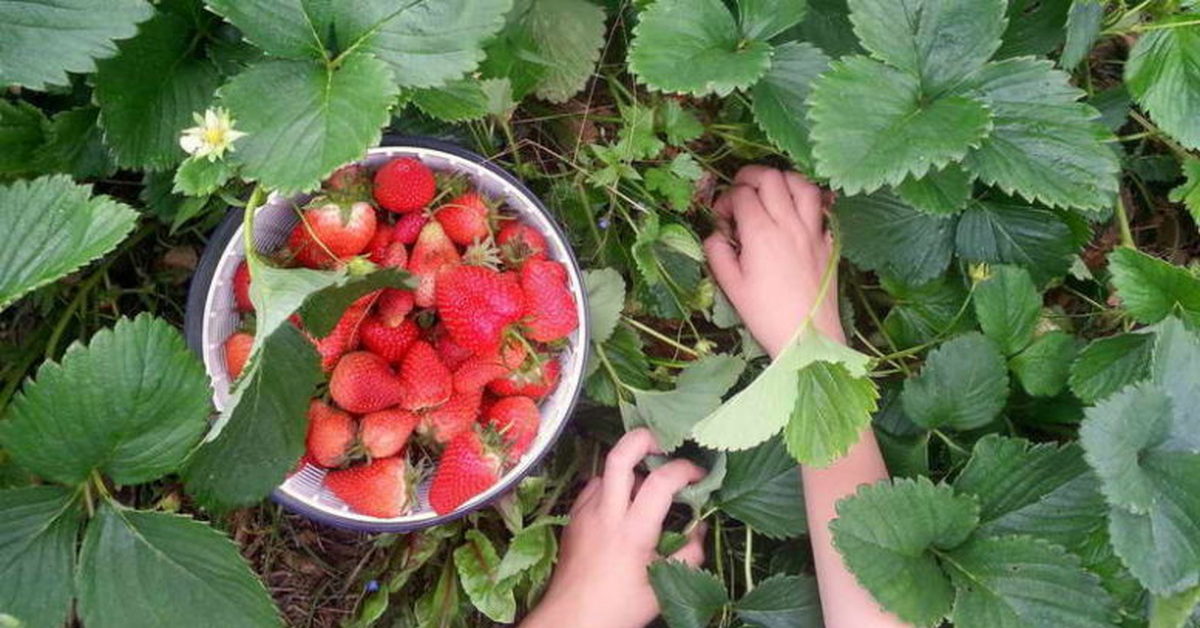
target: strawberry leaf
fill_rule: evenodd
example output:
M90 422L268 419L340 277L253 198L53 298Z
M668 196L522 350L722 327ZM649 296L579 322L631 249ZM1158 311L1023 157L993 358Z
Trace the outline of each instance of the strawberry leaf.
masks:
M611 337L616 327L625 304L625 282L620 273L610 268L587 270L584 277L588 296L589 320L590 326L589 333L592 343L603 344Z
M1010 359L1009 366L1027 393L1033 396L1053 397L1059 394L1067 384L1072 364L1077 356L1082 342L1068 333L1056 330L1039 337L1020 353Z
M1200 328L1200 280L1186 270L1133 249L1121 247L1115 250L1108 256L1114 285L1124 307L1137 321L1148 324L1156 323L1171 315L1178 315L1194 328Z
M918 286L910 285L884 276L881 283L885 290L896 299L896 303L883 321L883 329L899 348L911 347L972 329L975 325L973 314L967 304L969 293L958 277L943 277Z
M5 176L31 173L34 166L34 156L36 151L46 140L50 125L40 109L24 101L10 102L6 100L0 100L0 174Z
M623 395L628 395L626 386L641 389L648 389L653 385L649 375L650 365L644 352L642 338L631 328L623 324L618 324L609 338L602 344L595 344L589 358L588 377L586 388L588 396L599 403L612 406L616 406Z
M681 562L668 560L661 560L649 565L649 579L662 610L662 616L670 628L702 628L708 625L711 618L729 602L728 595L722 582L714 575L706 571L689 567Z
M1189 157L1182 162L1182 168L1187 180L1171 191L1170 200L1177 203L1182 203L1192 216L1195 223L1200 224L1200 159Z
M127 509L111 501L106 501L99 506L95 519L90 522L80 553L78 581L79 592L78 611L81 620L92 626L153 626L166 624L183 627L220 625L259 626L280 626L281 622L270 596L229 539L209 526L189 518L172 514Z
M1035 283L1043 283L1051 278L1063 275L1069 269L1072 257L1080 247L1072 240L1070 227L1058 214L1045 208L1028 205L1015 200L999 198L986 200L971 201L958 222L955 240L956 251L961 258L973 262L1019 265L1029 272Z
M839 197L834 207L841 233L846 257L863 269L879 271L893 277L917 284L925 283L941 275L949 266L954 250L954 235L957 221L949 217L934 216L917 211L899 198L885 192L867 196Z
M963 210L971 198L973 190L974 176L966 172L956 164L952 164L941 170L930 173L919 179L909 178L895 188L896 195L920 211L931 214L954 214Z
M1195 123L1195 112L1200 109L1200 26L1195 25L1197 14L1174 15L1162 21L1161 28L1148 31L1141 36L1131 52L1125 68L1125 80L1129 91L1141 106L1145 108L1160 128L1188 148L1200 149L1200 130Z
M976 286L973 301L977 319L985 335L996 343L1005 355L1011 356L1021 351L1032 341L1042 308L1042 297L1027 272L1022 268L1002 265L991 268L991 276Z
M802 20L807 11L807 2L803 0L737 0L740 28L744 38L764 41L770 41Z
M17 85L43 91L51 85L68 85L68 73L89 73L95 69L94 59L113 56L117 51L113 41L132 37L136 32L136 25L154 15L153 6L143 0L111 0L98 12L93 0L0 0L0 38L5 44L0 50L0 86Z
M1083 401L1089 403L1096 402L1125 387L1148 377L1155 336L1147 333L1129 333L1094 340L1082 350L1071 366L1068 382L1071 391Z
M633 393L635 405L625 414L627 430L642 426L648 427L654 434L660 448L667 453L676 450L690 434L693 426L720 406L722 397L737 381L745 367L745 363L741 358L725 355L712 355L704 357L685 368L678 376L675 389L670 391L638 390Z
M554 103L565 102L585 87L595 71L605 40L605 12L603 8L586 0L531 0L529 10L522 18L523 26L536 46L540 57L546 61L545 69L538 80L535 93L538 97Z
M871 415L877 408L878 391L869 378L852 375L843 364L818 361L800 368L797 381L796 405L784 431L784 439L789 452L798 460L806 464L819 467L828 465L845 455L869 424Z
M512 623L516 612L516 603L513 591L516 582L515 578L500 579L501 560L490 540L478 530L467 530L464 544L453 551L454 563L462 586L476 609L494 621L502 623Z
M59 172L68 174L77 179L90 179L108 176L115 172L116 166L102 138L102 131L97 123L99 111L97 107L87 106L60 112L52 118L46 142L39 147L34 155L38 169L47 172Z
M57 626L66 624L71 607L76 559L76 541L84 516L76 491L56 486L39 486L0 491L0 608L4 609L2 616L15 618L20 626Z
M802 168L811 169L812 165L809 124L805 116L807 99L811 90L812 81L829 67L830 60L821 50L807 43L791 42L779 46L775 51L770 70L752 89L754 116L766 135Z
M191 196L207 196L214 193L223 186L236 174L227 160L211 160L205 157L190 157L183 162L175 173L173 192Z
M482 81L467 78L452 81L441 87L416 89L411 93L411 102L424 113L437 119L454 122L482 118L488 114L488 96L483 90Z
M273 56L283 58L321 58L326 55L325 44L322 34L327 24L311 11L318 4L309 0L204 0L210 9L236 26L252 44Z
M905 413L917 424L931 429L946 426L961 430L975 429L988 424L999 415L1008 396L1008 382L1006 365L995 344L980 334L972 332L948 341L930 353L921 374L904 382L902 400Z
M734 603L733 608L741 620L751 625L766 628L816 628L823 625L820 600L815 579L808 575L789 575L777 574L757 583L755 588Z
M1105 4L1100 0L1073 0L1067 19L1066 40L1059 62L1061 67L1066 70L1070 70L1076 67L1088 54L1099 37L1103 23Z
M730 452L727 459L725 479L715 497L718 507L727 514L753 528L756 532L772 538L791 538L802 534L808 529L801 478L794 459L788 452L781 438L774 437L748 450Z

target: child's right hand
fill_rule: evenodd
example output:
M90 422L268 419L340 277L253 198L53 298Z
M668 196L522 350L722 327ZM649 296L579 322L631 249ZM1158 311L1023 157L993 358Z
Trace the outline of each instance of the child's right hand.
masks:
M704 244L714 276L752 334L772 357L781 352L812 308L818 296L821 280L830 260L832 241L824 225L825 200L821 190L798 174L760 166L748 166L741 169L735 178L735 186L721 196L713 206L717 228ZM814 326L831 339L844 342L838 311L836 275L813 319Z

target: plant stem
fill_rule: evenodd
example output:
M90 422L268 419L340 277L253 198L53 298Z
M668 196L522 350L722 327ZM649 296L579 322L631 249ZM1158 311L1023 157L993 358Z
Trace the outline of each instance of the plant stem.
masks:
M1121 244L1126 247L1137 249L1132 233L1129 220L1124 201L1119 193L1115 202L1115 212L1120 232Z
M952 450L964 456L970 456L970 452L954 441L940 430L935 429L931 432L938 437Z
M743 560L745 583L745 593L751 592L754 588L754 582L752 568L753 528L747 524L745 531L744 562Z
M645 333L669 345L678 350L688 354L694 357L700 357L701 354L695 350L663 334L627 315L622 315L621 319L628 324Z

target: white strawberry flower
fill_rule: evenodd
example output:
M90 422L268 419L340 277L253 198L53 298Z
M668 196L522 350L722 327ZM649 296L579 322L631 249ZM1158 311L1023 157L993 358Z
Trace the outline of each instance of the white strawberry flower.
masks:
M215 161L223 157L226 151L234 152L233 142L247 134L234 129L234 121L227 110L220 108L209 108L202 117L198 112L193 114L197 126L185 129L179 140L181 148L190 155L200 158L206 157L211 161Z

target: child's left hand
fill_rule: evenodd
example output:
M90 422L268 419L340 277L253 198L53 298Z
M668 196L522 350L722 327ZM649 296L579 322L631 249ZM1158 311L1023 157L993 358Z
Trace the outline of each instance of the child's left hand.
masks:
M649 454L660 453L651 433L644 428L628 432L608 454L603 476L592 479L579 495L571 511L571 522L564 531L559 563L541 604L523 623L524 628L571 626L578 628L620 628L645 626L659 614L659 605L649 582L647 567L659 558L656 549L664 521L677 491L705 477L705 470L685 460L674 460L653 471L638 485L637 465ZM704 526L696 526L684 547L669 558L697 567L704 559Z

